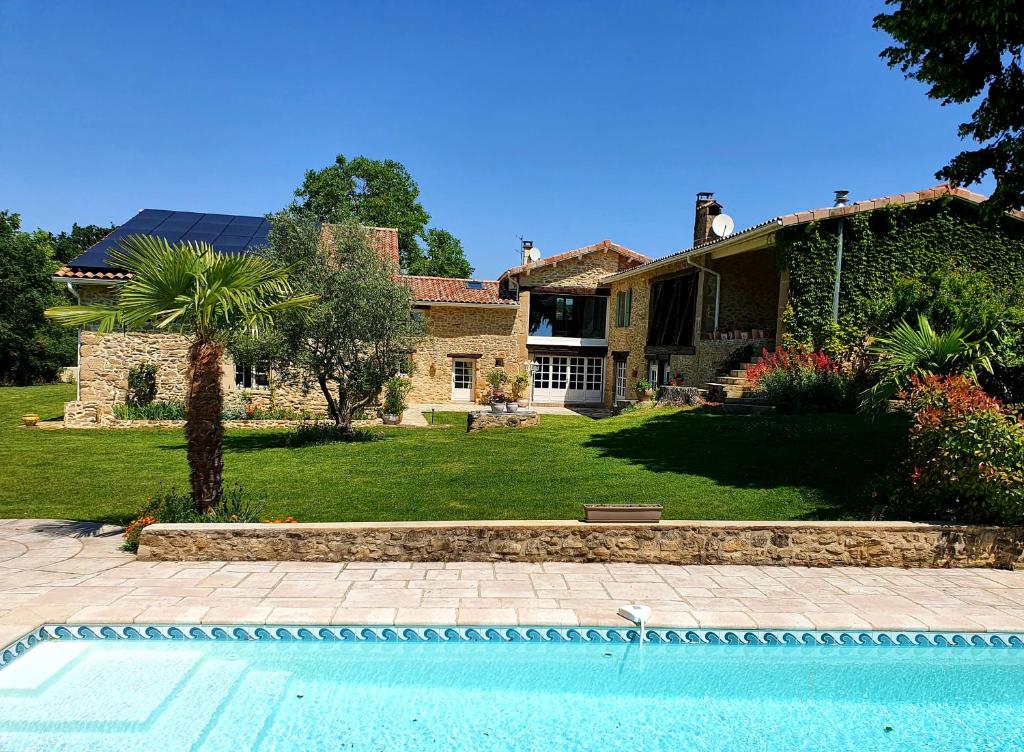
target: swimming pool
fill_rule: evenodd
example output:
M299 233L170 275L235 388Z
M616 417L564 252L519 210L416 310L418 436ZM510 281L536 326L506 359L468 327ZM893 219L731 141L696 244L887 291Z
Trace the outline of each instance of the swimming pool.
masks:
M0 751L159 750L252 750L287 752L326 750L424 751L592 750L745 752L749 750L921 750L1024 750L1024 642L1019 635L924 633L650 630L642 646L634 629L547 628L251 627L43 626L0 654Z

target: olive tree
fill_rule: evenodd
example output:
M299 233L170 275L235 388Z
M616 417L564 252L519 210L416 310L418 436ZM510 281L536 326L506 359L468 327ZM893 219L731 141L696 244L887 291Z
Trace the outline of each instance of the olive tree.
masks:
M422 335L422 325L413 317L411 291L403 284L393 261L385 257L372 245L365 229L354 223L333 224L321 227L298 211L286 210L272 217L268 254L276 262L289 267L294 284L303 292L317 296L317 300L299 315L284 315L270 349L272 358L287 379L303 383L309 389L315 384L324 396L330 416L346 435L353 435L353 415L377 399L385 383L399 372Z

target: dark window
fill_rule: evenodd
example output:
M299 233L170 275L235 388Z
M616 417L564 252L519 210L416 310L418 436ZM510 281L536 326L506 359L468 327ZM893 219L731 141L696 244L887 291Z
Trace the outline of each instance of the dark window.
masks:
M255 364L247 365L236 363L235 368L235 383L237 389L265 389L269 388L269 375L270 367L268 361L257 361Z
M529 334L533 336L544 336L603 339L605 336L606 298L595 296L564 296L545 294L530 295L530 325Z
M698 275L693 274L671 278L652 283L650 291L650 312L647 345L652 346L692 346Z
M630 288L625 291L616 292L616 300L615 327L629 327L631 318L632 288Z

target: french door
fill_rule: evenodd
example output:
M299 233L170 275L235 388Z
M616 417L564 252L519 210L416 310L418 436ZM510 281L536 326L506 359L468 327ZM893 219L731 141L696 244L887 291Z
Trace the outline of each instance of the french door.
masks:
M452 401L465 402L472 402L474 360L470 359L453 359L452 384Z
M615 402L625 401L627 394L627 364L625 360L619 360L615 362Z
M538 402L597 403L602 402L603 380L603 358L567 356L537 356L535 360L537 365L534 375L534 386L533 399Z

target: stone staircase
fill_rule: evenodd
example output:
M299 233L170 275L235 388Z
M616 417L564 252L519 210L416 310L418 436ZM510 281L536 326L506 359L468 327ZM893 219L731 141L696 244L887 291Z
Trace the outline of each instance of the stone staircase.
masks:
M708 384L708 401L722 403L722 411L728 414L747 415L761 415L775 412L775 407L767 403L754 388L747 376L747 371L762 360L762 356L752 356L749 362L742 363L739 368L721 372L714 381Z

